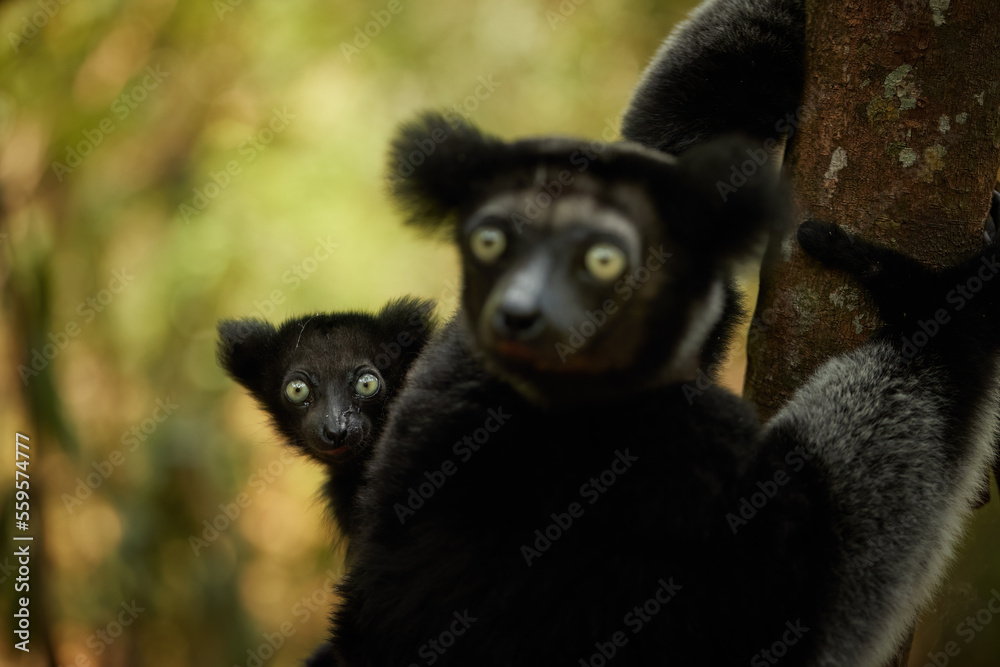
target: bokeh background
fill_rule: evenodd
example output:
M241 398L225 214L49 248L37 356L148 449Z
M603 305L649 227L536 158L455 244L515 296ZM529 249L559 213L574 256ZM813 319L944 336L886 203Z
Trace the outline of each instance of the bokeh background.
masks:
M457 266L453 252L403 230L385 195L384 154L393 127L423 108L445 108L506 137L554 132L598 136L617 121L641 70L662 37L695 3L691 1L528 0L279 2L275 0L26 0L0 3L0 278L3 282L0 394L2 546L0 553L0 663L22 665L281 666L298 664L321 640L343 560L317 497L321 470L284 452L262 414L214 362L215 324L222 317L255 315L275 320L311 311L377 307L389 298L406 293L438 299L443 315L456 308ZM1000 587L1000 504L980 510L954 574L923 622L911 666L923 665L950 640L961 646L951 665L995 665L1000 651L1000 619L984 624L968 643L958 624L981 610ZM14 440L16 431L31 436L31 654L12 649ZM242 492L252 500L245 508L233 504ZM729 381L740 384L739 360Z

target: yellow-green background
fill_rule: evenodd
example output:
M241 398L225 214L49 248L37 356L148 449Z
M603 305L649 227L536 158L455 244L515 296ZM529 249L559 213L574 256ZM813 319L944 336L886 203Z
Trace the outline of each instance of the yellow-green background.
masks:
M342 49L388 2L187 1L28 0L0 3L0 276L4 282L0 422L4 546L0 547L0 661L44 665L47 636L59 665L243 665L283 623L290 636L266 665L296 665L322 638L329 601L327 571L341 572L316 493L322 473L306 461L285 457L264 417L214 363L214 326L219 317L259 314L278 319L310 311L373 307L404 292L440 299L443 313L454 309L457 268L453 252L414 237L387 203L382 172L386 143L396 125L424 108L462 105L473 122L505 136L558 132L596 136L617 119L646 60L664 34L694 4L691 0L631 2L549 0L401 1L402 10L349 61ZM927 621L912 664L954 639L963 649L952 665L991 665L1000 651L1000 619L966 645L955 625L982 607L1000 583L997 530L1000 506L981 511L959 567ZM26 656L11 650L13 494L14 431L31 435L33 652ZM195 555L189 541L244 491L252 501L220 536ZM16 369L72 322L80 327L43 371L23 382ZM117 449L125 458L89 497L69 508L64 498ZM202 211L185 221L182 210L233 159L242 168ZM122 435L153 416L158 398L180 406L133 452ZM123 602L145 609L99 656L93 634L114 622ZM295 116L251 161L242 143L266 128L275 107ZM91 321L79 305L108 287L115 270L135 276ZM102 127L114 127L69 174L52 165ZM116 99L142 84L149 66L166 74L126 116ZM298 284L287 273L313 256L321 238L338 247ZM491 94L471 104L481 77L499 84ZM315 594L321 604L307 616L297 604ZM254 472L270 465L279 472L261 486ZM44 27L24 30L33 18Z

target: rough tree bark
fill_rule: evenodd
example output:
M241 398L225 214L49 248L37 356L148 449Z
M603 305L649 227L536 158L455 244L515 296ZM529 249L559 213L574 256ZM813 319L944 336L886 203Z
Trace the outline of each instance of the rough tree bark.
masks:
M949 264L982 243L982 222L988 210L1000 158L1000 2L992 0L812 0L808 3L807 46L808 73L799 130L790 147L786 168L794 184L798 223L811 217L836 222L870 239L889 244L931 265ZM797 245L791 228L783 241L768 249L748 352L745 394L758 405L762 419L770 418L823 360L863 342L879 324L875 308L858 286L808 260ZM906 665L905 650L895 664Z
M981 223L987 212L1000 158L1000 3L938 0L815 0L809 3L807 83L799 130L790 149L787 168L794 183L798 223L810 217L838 222L870 239L893 245L927 263L943 266L982 243ZM756 326L767 332L750 340L746 393L760 408L762 419L771 416L822 361L863 341L878 324L876 311L857 286L807 260L795 242L792 229L783 243L770 247L762 276Z

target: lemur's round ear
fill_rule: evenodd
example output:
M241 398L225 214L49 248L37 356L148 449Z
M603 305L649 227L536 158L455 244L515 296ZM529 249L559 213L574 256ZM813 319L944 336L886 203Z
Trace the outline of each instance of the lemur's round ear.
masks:
M412 334L425 332L429 334L435 325L434 309L436 304L433 300L421 299L413 297L404 297L388 302L376 316L385 329L389 331L406 331Z
M270 368L271 362L277 359L277 331L274 326L267 322L254 319L242 319L240 320L223 320L218 325L219 338L217 348L217 358L221 366L233 379L252 392L259 392L262 388L263 379Z
M396 203L406 216L409 223L430 231L442 230L456 210L470 200L470 189L474 182L481 178L499 149L506 145L501 140L486 135L457 117L449 118L437 113L425 113L399 129L391 144L386 178L389 189Z
M691 148L678 157L671 180L677 187L663 189L659 198L673 235L680 240L712 251L713 255L722 258L742 257L751 253L757 241L767 232L778 229L785 221L790 209L790 200L787 186L781 176L779 164L763 145L740 137L723 137Z

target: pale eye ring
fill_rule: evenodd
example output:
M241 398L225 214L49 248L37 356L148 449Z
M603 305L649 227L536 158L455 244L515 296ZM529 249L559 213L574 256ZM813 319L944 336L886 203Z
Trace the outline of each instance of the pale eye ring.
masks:
M625 270L627 263L625 253L616 245L605 242L594 243L587 251L584 260L586 269L595 278L603 282L610 282L620 277Z
M363 397L370 397L376 394L379 390L380 386L380 382L377 376L372 373L364 373L358 377L355 387L356 392Z
M294 404L302 404L308 398L310 391L307 383L299 379L295 379L287 383L284 391L287 398Z
M473 255L480 261L487 264L496 261L504 252L507 246L507 239L505 233L498 227L491 225L485 225L473 231L470 237L470 249Z

